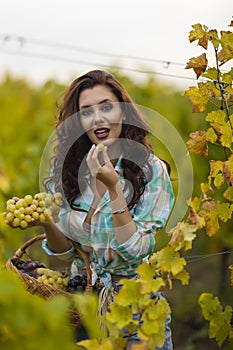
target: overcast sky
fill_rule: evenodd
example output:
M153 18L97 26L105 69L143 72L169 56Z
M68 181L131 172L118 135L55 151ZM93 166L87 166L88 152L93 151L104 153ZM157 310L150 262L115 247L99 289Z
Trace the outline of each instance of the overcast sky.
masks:
M233 0L216 1L210 0L121 0L115 1L104 0L0 0L0 78L4 75L6 71L21 77L26 77L33 82L42 82L52 77L64 82L69 82L75 77L91 69L100 68L109 69L105 66L112 64L126 68L122 72L132 75L135 80L145 77L144 73L131 72L126 69L149 70L157 73L159 79L173 85L181 87L188 86L196 83L191 80L180 78L167 77L164 75L173 75L194 78L194 73L183 68L190 57L201 55L202 49L195 44L190 44L188 40L188 34L191 29L192 24L199 23L207 25L210 29L227 30L233 14ZM144 58L139 60L133 59L132 56ZM145 58L156 60L148 63Z

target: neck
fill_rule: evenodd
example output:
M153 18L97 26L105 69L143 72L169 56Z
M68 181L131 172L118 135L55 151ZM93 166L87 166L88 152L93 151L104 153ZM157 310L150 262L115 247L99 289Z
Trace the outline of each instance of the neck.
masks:
M110 159L113 164L114 164L118 161L117 160L120 156L122 152L122 149L119 141L115 141L114 143L109 146L108 145L107 151Z

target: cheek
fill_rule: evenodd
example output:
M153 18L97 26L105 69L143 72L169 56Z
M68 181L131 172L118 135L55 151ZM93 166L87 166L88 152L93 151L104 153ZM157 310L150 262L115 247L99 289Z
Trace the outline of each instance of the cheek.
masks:
M87 119L82 119L84 120L81 119L80 121L82 126L85 131L86 131L90 130L91 124L89 120Z

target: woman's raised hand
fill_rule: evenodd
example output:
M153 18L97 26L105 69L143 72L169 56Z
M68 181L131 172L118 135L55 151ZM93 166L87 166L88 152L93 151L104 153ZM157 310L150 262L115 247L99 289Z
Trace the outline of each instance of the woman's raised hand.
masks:
M100 145L93 145L90 150L87 157L86 161L91 174L92 178L95 178L100 181L109 189L114 188L118 182L119 180L118 176L109 158L107 151L107 147L102 145L103 144L98 144Z

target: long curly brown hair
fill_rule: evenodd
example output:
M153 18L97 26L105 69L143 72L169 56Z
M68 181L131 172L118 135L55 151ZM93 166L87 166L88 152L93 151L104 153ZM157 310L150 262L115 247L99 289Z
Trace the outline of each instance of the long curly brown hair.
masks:
M123 87L115 78L112 74L99 70L93 70L75 79L65 93L62 103L58 108L58 112L56 122L56 129L57 143L54 149L54 155L51 159L52 175L44 180L45 188L50 188L52 184L56 191L64 191L65 196L72 209L79 210L75 205L75 200L77 197L87 185L85 181L85 175L88 171L85 160L85 158L92 145L81 125L79 114L79 98L80 94L83 90L95 87L97 85L103 85L109 87L121 103L121 107L126 117L122 126L121 136L124 140L122 148L122 159L123 175L127 182L132 185L128 207L131 208L138 202L145 189L146 183L151 179L152 171L148 159L152 149L147 137L150 131L148 126L144 120L139 109ZM145 173L142 169L147 169ZM132 148L132 139L134 141ZM134 191L132 195L132 187ZM136 163L134 160L136 156Z

